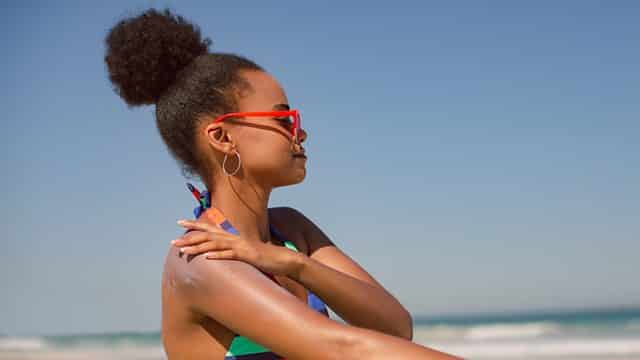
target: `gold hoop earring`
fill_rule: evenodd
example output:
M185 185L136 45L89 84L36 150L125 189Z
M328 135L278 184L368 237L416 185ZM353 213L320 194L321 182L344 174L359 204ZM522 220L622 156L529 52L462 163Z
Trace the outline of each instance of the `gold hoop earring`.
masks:
M238 165L236 169L231 173L228 173L225 166L228 155L229 154L225 154L222 165L222 169L226 176L232 176L236 174L239 170L241 166L241 159L239 153L234 148L234 151L238 159Z

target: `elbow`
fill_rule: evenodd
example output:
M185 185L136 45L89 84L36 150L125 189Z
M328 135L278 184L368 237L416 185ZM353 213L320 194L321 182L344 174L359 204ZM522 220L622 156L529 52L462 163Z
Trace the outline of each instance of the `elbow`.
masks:
M411 314L408 312L406 312L403 318L405 319L401 322L401 325L397 331L397 336L407 340L412 341L413 339L413 320Z
M412 341L413 339L413 329L411 325L410 327L401 334L401 337L409 341Z
M394 319L387 322L384 327L378 327L376 328L372 327L369 329L376 331L395 337L401 338L412 342L413 336L413 320L411 315L408 311L403 311L402 314L398 314Z

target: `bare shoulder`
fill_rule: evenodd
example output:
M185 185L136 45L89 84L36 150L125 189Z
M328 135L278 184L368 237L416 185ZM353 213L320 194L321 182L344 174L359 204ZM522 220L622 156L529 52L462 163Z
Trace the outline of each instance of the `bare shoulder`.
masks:
M296 230L297 240L300 244L293 242L297 247L305 249L305 254L309 255L309 256L319 249L326 246L335 246L332 240L308 217L299 210L291 207L279 207L272 209L278 218L285 222L285 226L292 227Z
M250 264L242 261L228 259L208 260L203 254L189 255L180 253L174 246L169 252L166 259L163 274L163 298L172 299L178 302L191 313L189 317L192 321L199 323L208 318L223 326L229 331L239 334L238 328L231 328L225 325L224 320L227 315L218 313L216 309L226 309L238 319L254 319L258 315L246 316L251 312L237 304L243 303L239 299L249 298L264 299L270 296L294 296L276 284L257 268ZM256 312L259 304L254 304Z
M234 296L228 296L235 291L246 291L253 287L269 288L269 291L280 291L270 287L272 281L252 265L245 262L228 259L222 259L213 261L205 258L204 254L192 255L181 254L177 249L169 252L165 267L165 282L170 285L177 296L185 300L189 307L202 315L203 304L216 304L220 306L227 305L227 301Z
M193 295L194 290L209 291L208 287L215 284L216 278L229 273L237 262L225 261L207 261L202 254L195 255L188 255L180 253L177 248L172 247L169 252L166 259L164 268L165 276L174 290L183 295Z
M309 247L305 237L306 229L304 222L299 211L291 207L276 207L268 209L271 223L285 238L293 243L299 251L305 254L309 255Z

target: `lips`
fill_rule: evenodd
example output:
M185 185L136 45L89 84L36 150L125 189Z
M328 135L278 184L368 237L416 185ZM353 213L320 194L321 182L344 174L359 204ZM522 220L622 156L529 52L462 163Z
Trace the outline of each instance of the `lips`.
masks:
M298 143L298 146L296 146L291 149L292 151L292 155L295 159L295 157L300 157L305 159L308 157L304 154L306 153L306 149L300 145Z

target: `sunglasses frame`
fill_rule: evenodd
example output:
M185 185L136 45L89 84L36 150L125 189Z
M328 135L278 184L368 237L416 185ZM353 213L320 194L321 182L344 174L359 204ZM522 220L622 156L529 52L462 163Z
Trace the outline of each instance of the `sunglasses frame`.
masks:
M262 117L269 116L276 117L293 116L294 121L290 129L290 133L294 141L294 142L298 143L298 136L300 127L301 119L300 112L296 109L291 110L283 111L271 111L249 112L236 112L224 114L219 116L215 119L213 123L220 122L230 118L257 117Z

